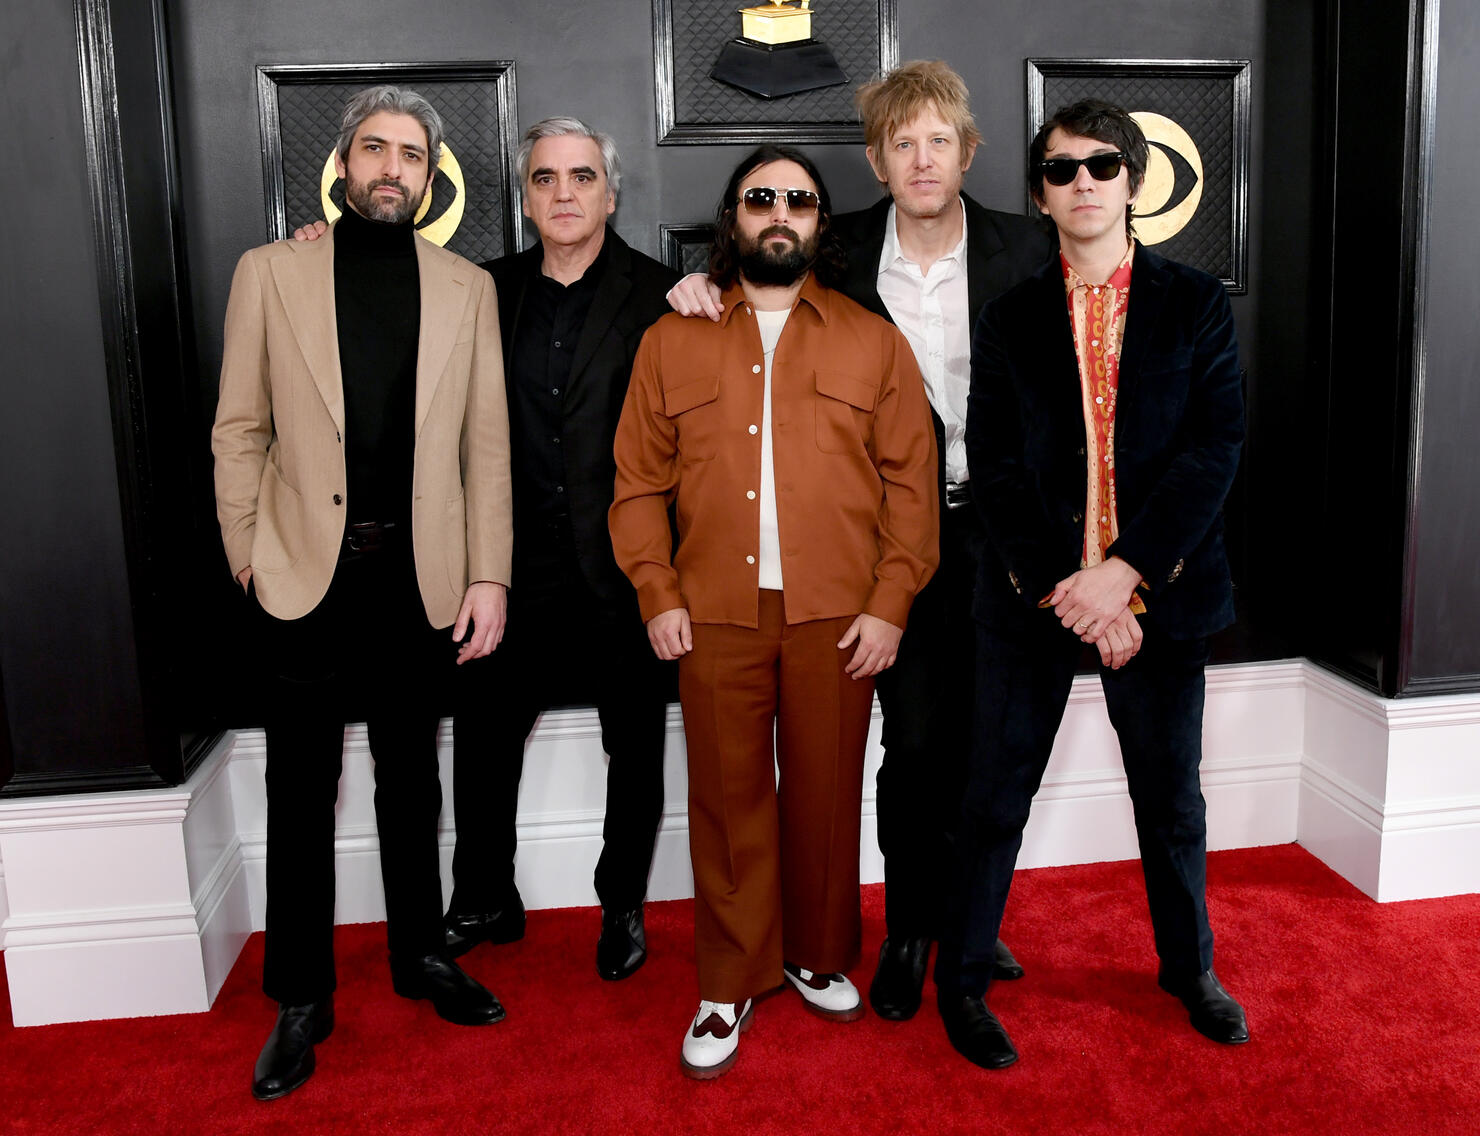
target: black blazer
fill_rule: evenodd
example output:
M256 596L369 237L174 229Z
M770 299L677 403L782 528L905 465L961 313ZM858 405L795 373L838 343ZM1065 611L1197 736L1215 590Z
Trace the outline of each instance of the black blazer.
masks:
M1054 244L1041 225L1029 217L987 209L963 193L967 238L967 266L969 313L973 328L985 304L1035 271L1048 257ZM840 289L852 299L886 319L893 320L877 291L877 278L891 200L887 196L868 209L840 215L832 220L832 227L842 238L848 259L846 277ZM939 456L939 495L942 511L946 508L944 464L945 442L943 422L932 406L932 416Z
M1231 582L1223 539L1222 507L1235 475L1244 433L1242 391L1231 307L1222 283L1211 276L1136 247L1114 423L1119 538L1109 549L1142 573L1149 618L1175 639L1202 637L1227 626L1234 618ZM1000 559L983 558L975 604L976 616L989 622L1035 604L1081 564L1087 469L1081 392L1061 268L1056 257L1026 281L987 306L974 333L966 441L975 501Z
M584 576L597 595L608 600L632 598L632 588L613 558L606 514L612 502L615 474L612 446L636 351L647 328L670 309L665 297L679 276L666 266L630 248L608 224L604 239L605 266L573 355L571 374L562 404L565 421L562 436L567 475L566 489L577 555ZM523 304L530 285L541 271L544 248L538 246L482 265L495 280L505 358L513 351ZM517 560L519 534L515 532L515 555Z

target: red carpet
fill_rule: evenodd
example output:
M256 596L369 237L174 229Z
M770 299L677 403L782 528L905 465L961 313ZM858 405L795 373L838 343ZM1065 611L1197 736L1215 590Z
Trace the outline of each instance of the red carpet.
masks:
M0 1002L0 1129L6 1133L464 1132L551 1133L883 1133L1480 1133L1480 990L1473 978L1480 933L1480 895L1378 906L1295 845L1213 854L1208 869L1220 977L1248 1010L1253 1040L1243 1048L1221 1048L1192 1032L1179 1005L1160 991L1136 862L1019 872L1005 932L1029 976L995 986L991 1000L1023 1054L1019 1065L998 1074L977 1070L951 1052L930 1001L912 1023L829 1024L808 1014L790 991L760 1003L733 1070L715 1082L696 1084L679 1074L677 1049L696 1004L689 901L649 905L650 960L626 983L601 983L591 962L599 920L595 909L534 912L521 944L479 948L463 960L510 1008L505 1023L479 1029L456 1028L390 991L380 925L340 927L336 1033L318 1049L319 1071L304 1088L277 1103L259 1104L248 1093L252 1062L273 1020L273 1008L259 991L261 936L253 936L210 1014L13 1029ZM850 976L865 987L882 932L882 889L865 887L865 957Z

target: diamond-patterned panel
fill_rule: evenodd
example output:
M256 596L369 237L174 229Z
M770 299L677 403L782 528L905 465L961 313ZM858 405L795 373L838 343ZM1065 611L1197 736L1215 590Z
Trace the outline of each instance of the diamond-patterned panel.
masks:
M503 189L507 156L506 140L502 137L495 84L485 80L416 80L403 83L425 95L443 117L446 143L458 160L464 176L466 200L462 221L443 246L477 263L503 255L511 250L508 203ZM320 171L333 150L344 105L350 96L377 80L367 78L348 82L280 83L276 88L280 126L285 216L288 230L324 216L320 196Z
M1061 106L1086 97L1102 98L1132 112L1149 111L1168 117L1181 125L1198 147L1204 174L1203 194L1195 214L1181 231L1155 246L1158 253L1227 280L1237 277L1233 232L1234 87L1225 77L1130 75L1046 75L1044 82L1044 105L1049 116Z
M740 36L741 21L736 0L667 0L673 31L674 110L676 122L686 125L793 124L801 117L806 123L857 122L851 99L857 86L873 77L881 67L880 11L878 0L815 0L811 24L813 38L827 44L850 81L846 84L768 100L708 78L724 43ZM660 8L665 0L653 0Z

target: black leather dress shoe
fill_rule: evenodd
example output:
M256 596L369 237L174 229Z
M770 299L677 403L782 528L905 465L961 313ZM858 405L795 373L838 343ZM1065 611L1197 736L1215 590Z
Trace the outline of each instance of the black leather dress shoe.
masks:
M879 1016L888 1020L901 1021L910 1019L919 1009L930 950L931 939L923 937L900 938L886 937L881 945L877 970L869 988L869 1003Z
M446 954L452 958L458 958L480 943L487 942L500 944L513 942L523 938L526 926L526 912L519 895L515 892L497 911L473 914L448 914L445 923Z
M1179 998L1188 1010L1191 1023L1196 1030L1208 1038L1224 1044L1235 1045L1247 1042L1250 1037L1243 1009L1225 990L1214 972L1210 969L1190 980L1175 981L1163 973L1158 976L1158 983L1163 989Z
M298 1006L280 1005L277 1020L256 1062L252 1092L256 1099L266 1101L279 1098L299 1087L309 1079L315 1068L314 1045L327 1039L334 1027L333 1001L332 997Z
M1000 1022L980 997L971 995L946 996L938 994L937 1002L951 1045L966 1059L983 1068L992 1069L1006 1068L1018 1060L1018 1053Z
M1014 980L1021 979L1025 973L1024 969L1017 961L1005 943L999 938L995 945L993 979Z
M601 932L597 943L596 964L600 977L611 982L624 979L641 967L647 957L643 908L640 904L637 908L618 912L603 911Z
M434 954L418 958L391 957L392 984L396 993L406 998L431 1000L438 1015L447 1021L462 1025L481 1025L499 1022L505 1017L505 1011L494 995L469 976L455 963L441 955Z

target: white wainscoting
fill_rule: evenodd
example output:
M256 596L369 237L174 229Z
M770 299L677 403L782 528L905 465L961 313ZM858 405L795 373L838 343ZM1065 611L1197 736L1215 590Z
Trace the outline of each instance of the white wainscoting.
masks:
M16 1025L208 1009L249 931L263 927L265 850L264 747L260 731L229 734L180 789L0 801L0 927ZM1368 894L1382 900L1480 891L1480 695L1386 701L1299 660L1213 667L1208 672L1203 781L1213 850L1299 841ZM601 843L606 768L594 711L566 710L544 714L529 743L520 797L517 878L530 908L596 904L591 876ZM1079 677L1024 839L1020 867L1134 858L1138 852L1123 773L1097 678ZM384 919L373 811L373 770L362 725L347 728L336 837L339 923ZM670 709L665 767L667 802L648 892L654 900L692 895L687 845L685 757L681 718L675 706ZM865 883L883 878L876 840L874 790L880 720L876 706L866 761L860 872ZM446 722L440 735L445 808L440 835L445 896L455 833L451 804L451 732Z

